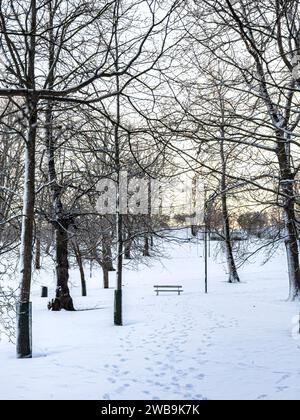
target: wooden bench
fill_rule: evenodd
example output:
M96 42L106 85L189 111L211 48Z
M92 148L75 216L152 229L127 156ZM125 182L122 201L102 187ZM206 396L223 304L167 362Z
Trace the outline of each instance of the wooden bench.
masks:
M158 296L160 292L177 292L179 296L183 291L182 286L180 285L154 285L155 291L157 295Z

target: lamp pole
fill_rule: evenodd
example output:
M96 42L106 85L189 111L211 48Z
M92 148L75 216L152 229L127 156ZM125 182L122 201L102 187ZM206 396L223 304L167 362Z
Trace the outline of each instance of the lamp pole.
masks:
M207 234L207 187L205 187L204 192L204 249L205 269L205 292L207 295L208 291L208 253Z

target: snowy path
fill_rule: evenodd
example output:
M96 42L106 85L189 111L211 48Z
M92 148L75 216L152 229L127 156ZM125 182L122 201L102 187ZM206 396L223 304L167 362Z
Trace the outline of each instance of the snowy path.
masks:
M246 267L242 275L243 284L237 285L226 284L222 265L216 265L211 258L209 274L210 284L209 296L203 295L203 262L197 252L197 246L185 245L181 249L176 245L172 252L173 257L164 261L165 270L158 261L152 269L143 267L140 273L127 271L125 278L125 327L112 326L112 306L113 290L100 290L96 275L89 285L91 297L74 299L78 308L101 307L97 310L68 313L51 313L45 310L45 301L36 296L34 300L34 343L35 357L31 360L14 360L14 347L0 342L0 363L1 367L0 398L43 399L300 399L300 342L292 338L292 320L298 312L298 305L285 302L287 290L284 255L279 255L262 268L258 263ZM156 282L182 284L185 292L180 296L173 294L156 297L152 288ZM48 278L47 283L53 288L52 278ZM72 279L76 285L77 272ZM78 295L78 288L74 288L73 293Z

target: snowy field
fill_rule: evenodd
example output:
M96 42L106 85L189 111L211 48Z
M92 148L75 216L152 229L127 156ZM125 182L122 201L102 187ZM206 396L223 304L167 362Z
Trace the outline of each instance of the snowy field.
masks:
M14 346L1 341L0 364L1 368L0 399L234 399L300 399L300 342L292 336L293 320L299 311L298 304L286 302L288 289L285 256L279 252L269 263L261 267L262 256L258 256L257 261L246 266L241 273L242 285L227 285L223 264L214 262L214 257L209 260L209 295L204 294L204 264L201 245L194 244L168 245L170 257L154 261L152 267L140 266L139 272L126 270L124 278L124 327L113 327L113 289L103 291L101 272L94 271L91 279L87 268L88 293L91 297L81 298L77 272L72 271L71 279L75 306L79 309L99 308L87 311L52 313L46 309L47 300L39 298L41 284L48 284L52 294L54 290L53 272L42 273L41 278L36 278L33 292L34 324L33 336L34 356L33 360L16 360ZM183 284L184 292L180 297L175 294L154 295L153 284Z

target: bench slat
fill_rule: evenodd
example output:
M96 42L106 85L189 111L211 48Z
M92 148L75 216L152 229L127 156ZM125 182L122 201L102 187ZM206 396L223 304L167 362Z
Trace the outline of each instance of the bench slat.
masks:
M184 291L182 290L166 290L162 289L157 291L158 292L173 292L180 293Z
M181 288L184 286L178 285L180 286L174 285L156 285L152 287L159 288Z

